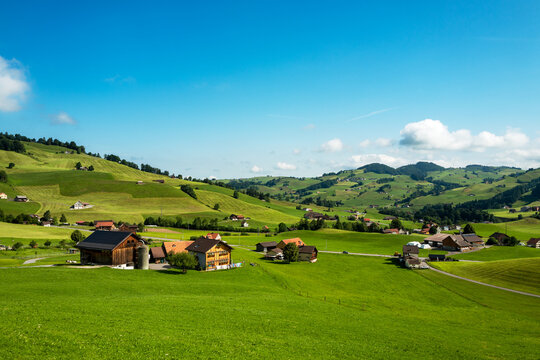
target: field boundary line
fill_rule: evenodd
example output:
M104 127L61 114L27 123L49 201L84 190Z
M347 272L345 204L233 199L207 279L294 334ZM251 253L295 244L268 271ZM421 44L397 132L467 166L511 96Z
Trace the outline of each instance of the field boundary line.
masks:
M540 298L540 295L530 293L522 291L507 288L482 282L470 279L460 276L443 271L435 268L428 264L429 268L429 269L444 275L463 280L467 281L481 285L490 287L498 289L523 295L530 296L538 298Z

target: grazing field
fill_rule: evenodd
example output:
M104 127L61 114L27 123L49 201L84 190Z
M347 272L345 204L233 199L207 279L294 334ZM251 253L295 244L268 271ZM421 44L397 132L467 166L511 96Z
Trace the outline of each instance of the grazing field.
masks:
M467 260L489 261L510 259L527 258L536 257L540 257L540 249L530 248L531 247L517 246L512 247L504 246L492 246L478 251L452 255L453 258Z
M389 259L320 254L318 263L277 264L259 259L260 255L243 249L234 249L233 258L246 260L245 267L229 271L203 273L191 271L184 275L176 271L127 271L107 269L37 268L2 269L0 280L0 338L3 345L0 349L0 358L70 358L83 356L89 359L118 358L142 359L153 358L188 358L192 359L223 358L400 358L407 354L420 358L480 358L501 359L514 358L533 359L537 357L539 325L538 300L448 278L430 271L417 272L401 269ZM444 341L440 341L440 333L445 333ZM277 342L279 347L267 345ZM248 262L258 263L254 268Z
M467 263L463 262L453 263L434 263L434 266L444 271L471 279L509 288L537 294L540 294L540 258L526 258L522 259L501 260L478 263Z
M535 218L528 218L520 220L506 223L482 224L472 224L477 234L486 238L495 232L500 232L508 234L510 236L515 236L519 240L525 242L532 237L540 237L540 220Z
M25 225L0 222L0 239L4 238L10 240L13 238L33 240L44 239L50 239L67 240L73 231L72 229L67 229L55 227L46 228L36 225Z

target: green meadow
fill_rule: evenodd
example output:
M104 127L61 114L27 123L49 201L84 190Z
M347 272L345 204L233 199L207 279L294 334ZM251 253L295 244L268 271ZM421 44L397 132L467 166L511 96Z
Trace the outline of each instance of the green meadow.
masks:
M237 248L233 252L233 259L246 261L244 268L209 273L190 271L185 275L177 271L132 271L59 267L2 269L0 280L0 324L0 358L70 358L82 356L88 359L117 358L143 359L152 358L185 358L196 359L221 358L375 358L380 359L409 357L422 358L477 359L537 358L540 327L537 299L464 282L427 271L411 271L400 268L391 259L321 254L317 263L297 263L289 265L267 262L251 251Z

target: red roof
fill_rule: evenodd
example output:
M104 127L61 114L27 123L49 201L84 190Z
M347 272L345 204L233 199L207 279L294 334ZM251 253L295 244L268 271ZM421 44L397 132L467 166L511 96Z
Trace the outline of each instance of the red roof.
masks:
M114 225L114 222L112 221L97 221L93 224L97 227L109 227Z
M209 233L205 236L209 239L213 239L213 240L217 239L218 235L220 237L219 233Z

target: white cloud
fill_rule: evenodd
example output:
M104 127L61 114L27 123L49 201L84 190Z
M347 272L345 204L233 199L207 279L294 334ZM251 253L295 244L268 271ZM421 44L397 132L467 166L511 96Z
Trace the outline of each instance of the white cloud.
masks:
M26 81L25 75L20 63L16 60L7 60L0 56L0 111L9 112L19 111L21 107L20 103L26 98L26 93L29 91L30 87Z
M371 143L371 141L367 139L362 141L359 144L359 146L363 148L368 147Z
M326 152L338 152L342 150L343 149L343 145L342 141L338 138L336 138L326 142L321 145L321 151Z
M352 156L352 159L355 166L360 166L372 163L382 163L393 167L405 165L410 162L402 158L394 157L384 154L361 154Z
M483 151L487 148L510 148L520 147L528 143L530 138L516 129L508 129L504 135L500 136L487 131L482 131L476 136L472 134L470 130L464 129L451 131L439 120L426 119L421 121L407 124L400 132L401 136L400 144L406 146L419 150L444 150L467 151Z
M264 170L256 165L255 165L251 168L251 172L254 173L258 173Z
M383 147L387 147L391 146L393 142L391 139L385 138L379 138L375 140L375 144L378 146Z
M74 125L76 124L76 120L66 113L65 112L61 112L59 113L51 116L51 122L54 124L61 125L65 124L70 125Z
M302 152L301 151L300 149L294 149L293 152L293 154L298 155Z
M296 170L297 167L295 165L286 163L284 162L278 162L277 164L277 168L283 170Z
M309 124L305 126L302 128L305 130L311 130L315 129L316 126L313 124Z

